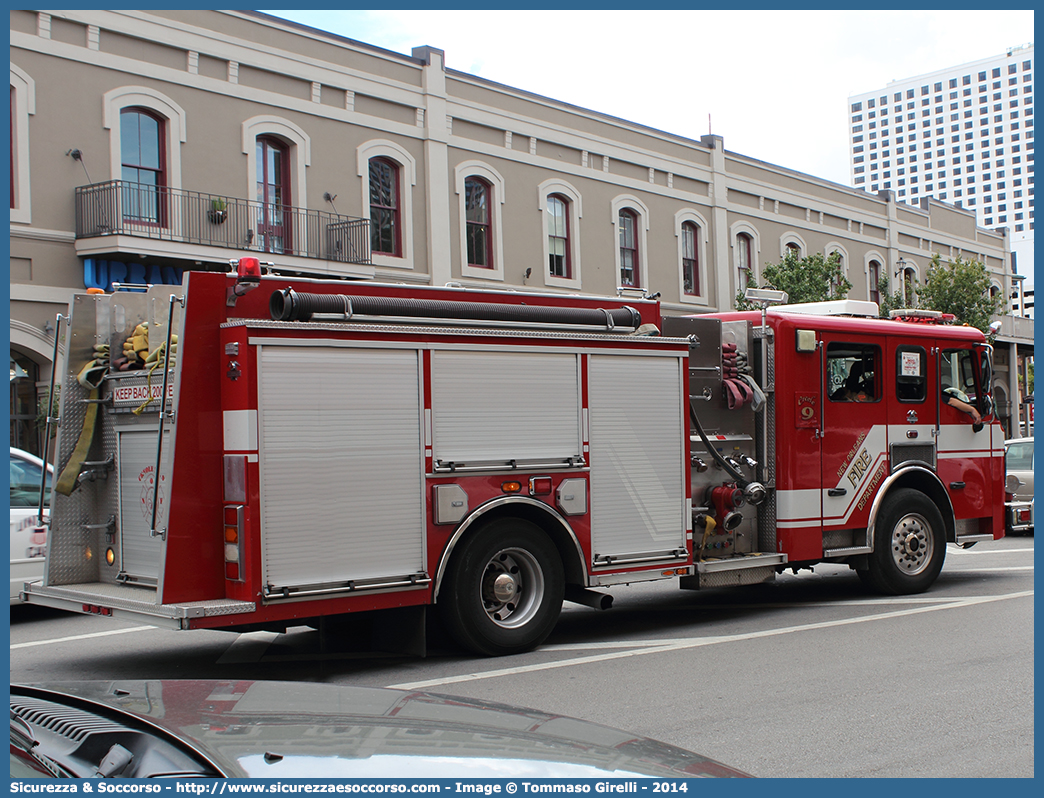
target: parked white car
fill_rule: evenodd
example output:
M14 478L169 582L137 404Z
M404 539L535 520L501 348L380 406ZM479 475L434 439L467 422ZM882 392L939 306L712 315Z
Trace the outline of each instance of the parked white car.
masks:
M1034 437L1007 440L1005 444L1006 460L1006 534L1033 534L1034 522Z
M42 471L44 464L41 459L27 452L10 447L10 493L11 497L10 556L10 588L11 604L20 603L19 594L24 582L43 579L46 548L46 533L37 529ZM51 489L52 468L48 464L45 491L45 517L49 504Z

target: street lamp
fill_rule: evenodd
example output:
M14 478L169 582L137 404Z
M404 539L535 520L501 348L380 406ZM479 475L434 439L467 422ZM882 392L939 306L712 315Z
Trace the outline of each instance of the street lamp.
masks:
M896 268L895 277L899 279L901 286L902 306L905 308L907 304L906 293L906 282L905 275L908 264L901 256L899 260L896 264Z

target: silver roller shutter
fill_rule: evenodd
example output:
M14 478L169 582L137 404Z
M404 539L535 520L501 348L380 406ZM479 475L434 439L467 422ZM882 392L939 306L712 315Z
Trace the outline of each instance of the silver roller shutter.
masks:
M442 462L502 464L508 460L552 462L579 456L582 452L580 432L580 397L577 355L572 353L548 353L457 351L435 351L432 355L432 393L434 457Z
M418 353L414 350L265 345L260 348L259 413L263 562L264 582L276 588L336 583L421 573L425 567L423 546L424 516Z
M595 355L590 358L589 379L592 539L594 558L656 554L684 547L686 538L683 439L687 432L680 364L678 358Z
M121 552L120 569L122 573L131 577L153 580L158 579L163 549L162 539L151 535L152 511L158 438L157 429L118 430L118 449L120 506L119 537ZM163 463L164 479L159 489L160 511L157 515L157 525L163 525L169 491L166 474L171 444L170 432L165 430L163 444Z

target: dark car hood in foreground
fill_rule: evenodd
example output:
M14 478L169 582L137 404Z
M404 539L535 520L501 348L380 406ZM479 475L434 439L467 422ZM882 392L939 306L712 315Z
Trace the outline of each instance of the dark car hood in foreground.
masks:
M681 777L745 777L743 773L689 751L604 726L539 711L427 693L294 682L170 680L55 683L12 688L12 705L37 733L40 752L65 764L81 777L84 761L95 765L115 741L130 749L126 731L120 736L121 723L145 733L152 729L167 736L167 743L180 741L196 751L201 773L233 777L300 778L499 778L538 777L623 778L634 776ZM47 699L105 715L110 723L96 734L109 734L111 739L73 739L82 733L74 711L50 714ZM188 774L184 761L174 768L156 752L157 766L146 766L146 755L136 751L137 759L126 775Z

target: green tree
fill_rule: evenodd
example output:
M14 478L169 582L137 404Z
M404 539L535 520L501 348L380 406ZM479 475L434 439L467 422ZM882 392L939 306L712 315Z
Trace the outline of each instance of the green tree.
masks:
M822 254L816 253L803 258L798 258L796 251L789 249L779 263L766 265L760 287L784 291L788 294L788 303L803 303L846 298L852 285L843 272L840 253L836 252L825 258ZM759 306L749 302L739 292L734 302L738 310L754 309Z
M989 324L994 317L1002 313L1004 306L1003 293L991 294L990 278L983 263L973 260L965 260L958 256L954 261L944 262L936 252L927 270L924 283L917 292L917 307L953 314L958 322L970 325L988 333Z
M878 289L880 297L879 306L879 315L883 318L889 318L889 311L901 309L907 306L900 293L890 293L890 282L888 277L881 275L878 280Z

